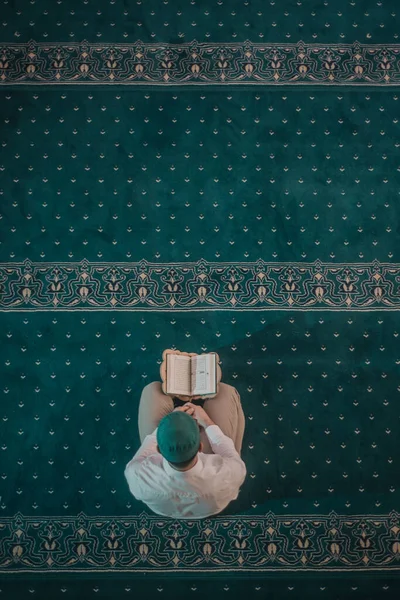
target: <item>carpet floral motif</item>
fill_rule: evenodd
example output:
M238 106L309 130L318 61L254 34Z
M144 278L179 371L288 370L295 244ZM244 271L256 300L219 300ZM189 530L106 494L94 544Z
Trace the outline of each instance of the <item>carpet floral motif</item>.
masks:
M139 41L133 44L98 44L85 41L78 43L40 43L34 42L0 45L0 84L32 83L37 84L75 84L79 83L96 84L136 83L157 85L190 84L264 84L373 85L398 85L400 81L400 44L379 45L355 43L351 44L308 44L301 42L294 44L268 44L246 41L242 43L199 43L195 41L184 44L153 44Z
M33 263L27 260L22 264L11 264L0 265L0 310L33 309L84 309L176 310L257 309L297 308L320 309L353 309L400 308L400 266L395 264L382 264L376 261L370 264L329 264L317 261L313 264L299 263L287 264L267 263L262 260L252 263L210 263L203 260L196 263L159 264L142 261L138 263L91 263L85 260L78 263Z
M185 522L143 515L136 517L88 517L82 513L76 517L43 518L25 517L20 514L3 522L1 528L2 558L0 564L0 572L11 572L20 570L40 572L65 572L110 570L115 571L170 571L183 572L189 570L216 572L229 568L234 571L267 571L316 570L321 568L337 571L388 569L398 569L400 557L400 515L394 512L386 516L340 516L334 513L324 516L279 516L269 513L262 517L226 517Z

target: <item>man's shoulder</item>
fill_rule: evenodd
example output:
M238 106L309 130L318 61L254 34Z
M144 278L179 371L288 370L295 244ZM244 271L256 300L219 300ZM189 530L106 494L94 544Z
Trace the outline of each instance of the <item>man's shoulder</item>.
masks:
M129 477L140 476L149 471L153 472L157 471L164 472L162 464L162 457L158 454L147 456L147 457L140 461L131 463L128 464L125 469L125 476Z
M148 496L153 494L159 490L161 482L165 482L167 480L167 476L158 457L153 457L152 455L147 457L139 463L134 463L126 466L124 474L130 489L135 496L142 495Z

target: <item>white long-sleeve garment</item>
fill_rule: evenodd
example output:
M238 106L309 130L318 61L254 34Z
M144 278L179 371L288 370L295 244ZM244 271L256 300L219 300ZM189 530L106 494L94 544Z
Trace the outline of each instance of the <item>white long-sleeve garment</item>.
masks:
M237 498L241 486L246 476L246 466L234 446L232 439L225 435L217 425L210 425L205 430L214 454L199 453L197 464L187 471L178 471L172 468L157 450L156 430L145 438L137 453L126 466L125 475L131 492L135 498L144 502L154 512L160 515L182 519L200 519L219 513L233 500Z

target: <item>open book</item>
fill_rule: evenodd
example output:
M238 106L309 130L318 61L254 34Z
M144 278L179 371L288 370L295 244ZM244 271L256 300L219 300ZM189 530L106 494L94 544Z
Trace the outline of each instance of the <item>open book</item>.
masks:
M171 394L192 396L201 395L213 395L217 393L217 356L214 352L207 354L202 354L190 357L186 355L172 354L167 354L166 377L166 393Z

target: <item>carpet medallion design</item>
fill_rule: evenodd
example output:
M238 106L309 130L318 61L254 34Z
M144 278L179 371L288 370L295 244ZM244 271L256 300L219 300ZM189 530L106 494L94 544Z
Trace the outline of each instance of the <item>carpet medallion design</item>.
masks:
M55 3L21 1L2 3L0 50L0 289L0 592L4 598L128 597L134 595L180 599L202 594L260 598L262 592L280 600L296 596L327 599L397 597L400 589L400 486L398 461L400 370L400 211L400 57L399 8L394 0L371 3L342 0L195 2L176 4L165 0ZM242 454L248 473L237 499L217 516L198 521L180 521L154 515L129 493L122 471L138 448L137 411L141 388L159 377L161 353L167 347L196 352L217 351L222 361L223 380L239 389L246 420Z

